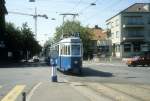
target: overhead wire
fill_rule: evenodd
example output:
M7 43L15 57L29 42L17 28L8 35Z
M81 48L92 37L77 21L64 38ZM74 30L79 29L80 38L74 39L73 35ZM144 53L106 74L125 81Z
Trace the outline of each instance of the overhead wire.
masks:
M76 9L80 4L82 1L83 0L79 0L77 3L77 5L76 3L72 10L68 11L70 12L73 12L75 9L76 11Z
M115 4L115 6L121 3L123 0L118 0L120 1L117 1L108 6L105 6L107 7L100 10L100 11L107 10L105 9L112 8ZM93 15L84 20L83 22L86 21L88 21L97 16L99 15L97 13ZM118 4L118 2L119 2L119 3Z
M94 0L96 1L92 2L87 6L79 11L80 16L82 14L84 14L82 13L90 7L93 6L95 4L96 6L96 2L99 0ZM93 5L92 5L92 4L93 4Z
M115 2L103 9L100 11L107 10L108 8L112 8L115 4L115 8L117 4L118 5L123 1L125 0L120 0ZM83 22L86 21L88 21L93 18L99 15L97 14L95 14L85 19ZM132 4L136 3L136 0L133 2L132 3ZM142 0L140 0L140 1L141 1ZM119 2L119 3L118 4L118 2ZM150 1L150 0L149 0L149 1Z

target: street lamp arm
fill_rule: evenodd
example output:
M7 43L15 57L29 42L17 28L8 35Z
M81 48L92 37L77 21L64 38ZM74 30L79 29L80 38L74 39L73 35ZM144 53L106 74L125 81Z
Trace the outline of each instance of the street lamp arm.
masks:
M36 15L24 13L18 12L8 11L8 13L16 14L21 15L34 16Z
M40 17L45 17L43 18L48 19L48 16L46 14L42 15L41 16L40 14L35 16Z
M37 17L45 17L43 18L48 19L48 16L46 14L40 15L41 14L36 15L34 14L30 14L19 12L8 11L8 13L16 14L21 15L33 16L34 18Z

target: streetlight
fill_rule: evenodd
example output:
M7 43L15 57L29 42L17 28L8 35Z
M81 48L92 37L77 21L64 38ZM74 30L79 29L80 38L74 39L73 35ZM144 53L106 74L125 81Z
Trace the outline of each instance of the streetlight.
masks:
M94 6L96 5L96 3L92 3L89 5Z
M35 2L35 0L29 0L29 2Z
M51 18L51 20L57 20L55 18Z

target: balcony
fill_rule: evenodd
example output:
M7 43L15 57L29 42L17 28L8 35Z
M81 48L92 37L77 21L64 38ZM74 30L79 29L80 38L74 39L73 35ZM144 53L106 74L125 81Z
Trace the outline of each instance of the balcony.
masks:
M126 41L133 41L137 40L141 41L139 40L144 40L144 35L135 35L129 34L131 35L127 35L123 37L123 40Z
M129 23L123 24L123 28L144 28L144 22L138 22L134 23Z

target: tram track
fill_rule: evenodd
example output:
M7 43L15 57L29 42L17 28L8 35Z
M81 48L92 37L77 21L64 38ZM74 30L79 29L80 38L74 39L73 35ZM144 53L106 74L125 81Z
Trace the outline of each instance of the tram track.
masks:
M113 101L146 101L135 96L129 95L131 94L126 93L114 88L108 86L104 84L100 84L96 83L93 85L94 84L89 84L89 88L93 89L98 92L100 93L104 93L102 94L105 95L107 97L111 98L112 100Z
M150 91L150 86L144 85L139 86L142 88Z
M129 84L120 84L104 83L93 83L85 82L83 83L78 83L74 85L71 84L73 83L70 83L74 88L78 90L82 93L83 93L82 90L93 92L98 96L103 97L110 100L111 101L150 101L150 96L149 98L150 90L145 88L144 89L145 85L141 85ZM150 87L150 86L147 85L146 87ZM92 99L91 101L93 101Z
M133 85L127 85L126 87L126 84L122 84L121 87L118 83L117 86L114 86L110 84L104 84L105 87L106 85L106 87L114 90L121 93L131 97L135 99L136 99L136 101L139 101L137 100L141 101L150 101L150 96L147 94L150 94L150 90L148 90L139 86L135 85L131 84Z

